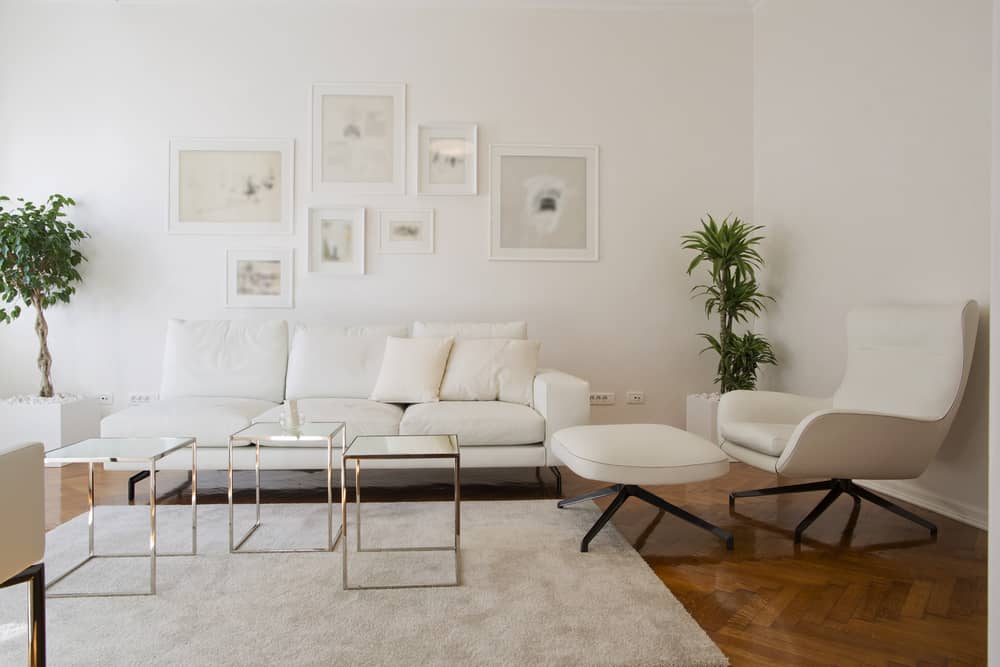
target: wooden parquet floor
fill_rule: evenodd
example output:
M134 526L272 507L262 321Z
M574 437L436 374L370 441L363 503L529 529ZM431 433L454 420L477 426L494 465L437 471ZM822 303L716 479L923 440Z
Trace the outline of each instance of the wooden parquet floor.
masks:
M915 507L908 507L939 524L940 536L933 542L925 530L866 502L857 513L849 498L841 498L811 527L801 547L792 544L792 528L820 500L821 493L740 500L732 514L727 504L728 491L772 486L776 481L772 475L735 463L729 475L712 481L673 487L649 487L653 492L735 533L737 547L731 553L713 536L632 498L612 521L735 665L863 665L929 667L985 665L987 641L987 533ZM541 480L531 470L463 470L464 500L556 498L551 475L543 470ZM449 474L444 471L370 471L365 482L366 501L449 499ZM86 510L86 470L82 465L47 470L47 524L52 527ZM264 472L264 502L322 502L325 498L323 473ZM126 504L126 472L97 472L98 504ZM164 472L158 481L161 503L190 502L184 473ZM200 473L198 502L226 502L224 473ZM564 470L564 496L571 496L599 486ZM136 503L146 503L147 485L140 483ZM253 500L245 491L239 500ZM605 507L610 497L597 502Z

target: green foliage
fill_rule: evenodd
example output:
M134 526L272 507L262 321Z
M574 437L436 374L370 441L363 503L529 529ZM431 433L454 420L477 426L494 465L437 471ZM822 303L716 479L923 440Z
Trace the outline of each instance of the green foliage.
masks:
M692 288L693 295L705 297L705 316L719 315L719 336L706 333L699 334L709 344L703 351L711 349L719 355L716 381L723 393L738 389L755 389L759 364L777 364L770 343L764 338L747 330L742 336L733 332L734 323L747 323L764 312L767 301L773 298L761 292L755 274L765 263L757 248L764 237L757 233L764 227L747 224L735 216L731 221L728 216L719 224L708 214L708 221L701 220L701 229L682 237L682 248L696 252L686 271L690 275L703 263L708 265L710 282Z

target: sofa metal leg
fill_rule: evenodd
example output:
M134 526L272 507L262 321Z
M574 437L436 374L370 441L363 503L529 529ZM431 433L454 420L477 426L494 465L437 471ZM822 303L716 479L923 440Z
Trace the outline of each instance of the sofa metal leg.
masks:
M562 477L561 472L557 466L550 466L551 471L555 477L556 481L556 491L557 495L562 496Z
M802 533L843 493L843 489L838 485L830 490L811 512L799 523L794 532L794 543L801 543Z
M911 521L929 530L931 536L936 536L938 532L937 526L931 522L897 505L889 500L851 482L851 489L852 493L859 497L902 517Z
M699 517L667 501L639 486L631 486L631 494L658 508L663 510L689 523L712 533L723 540L728 550L734 550L734 536L730 533Z
M0 588L25 583L29 584L30 629L29 638L29 664L33 667L40 667L46 665L45 600L45 576L43 563L35 563L4 582L0 582Z
M134 501L135 497L135 487L137 483L149 477L149 470L143 470L129 477L128 482L128 488L127 495L129 502Z
M828 490L838 485L837 480L825 480L823 481L789 485L751 490L732 492L729 496L729 501L730 507L734 507L736 498L754 497L823 490Z
M620 484L616 484L580 495L569 499L562 500L557 503L557 507L561 509L567 507L583 502L600 498L620 492L624 486Z

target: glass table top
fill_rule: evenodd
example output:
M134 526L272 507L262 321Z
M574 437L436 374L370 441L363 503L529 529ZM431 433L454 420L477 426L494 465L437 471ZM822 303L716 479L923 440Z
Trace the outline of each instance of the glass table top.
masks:
M166 438L97 438L89 439L53 450L45 454L45 461L50 463L127 462L147 462L160 459L170 453L189 446L194 442L194 438Z
M356 436L344 453L344 458L446 458L457 457L459 452L457 435L405 435L403 436Z
M312 421L302 423L296 431L290 431L277 422L262 422L253 424L233 434L232 439L236 441L241 441L265 443L280 443L284 444L300 442L326 443L328 439L338 434L344 427L344 422L330 422Z

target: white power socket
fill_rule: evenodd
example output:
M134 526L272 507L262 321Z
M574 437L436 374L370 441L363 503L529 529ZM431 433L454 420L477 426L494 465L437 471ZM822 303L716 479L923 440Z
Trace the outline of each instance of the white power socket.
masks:
M97 397L101 405L113 405L114 401L114 397L113 393L100 393Z
M592 392L590 395L590 405L611 405L615 404L616 397L614 392Z
M129 405L140 405L149 403L158 399L158 394L154 393L147 393L133 392L129 394Z
M627 391L626 394L626 402L629 404L644 404L644 393L640 391Z

